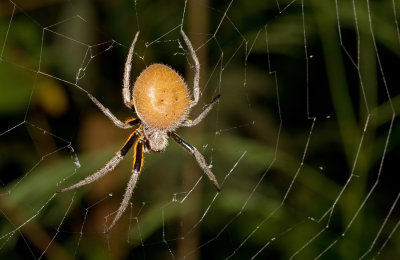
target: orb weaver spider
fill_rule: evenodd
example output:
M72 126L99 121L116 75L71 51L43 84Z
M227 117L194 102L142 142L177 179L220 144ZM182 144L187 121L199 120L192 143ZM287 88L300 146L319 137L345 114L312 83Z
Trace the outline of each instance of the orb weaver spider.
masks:
M168 144L168 137L170 137L184 149L193 155L200 167L219 191L220 187L216 178L210 169L201 153L193 146L182 139L175 131L180 126L189 127L197 125L208 113L219 100L220 94L215 97L194 120L188 119L189 110L199 102L199 84L200 64L190 41L182 29L181 34L188 48L194 63L193 100L189 99L189 92L185 82L178 73L168 66L161 64L152 64L142 71L130 91L130 77L135 44L139 34L138 30L133 40L128 53L124 69L122 95L125 106L136 112L137 118L131 118L123 122L113 115L109 109L104 106L94 97L88 93L89 97L106 116L117 126L124 129L139 126L130 135L125 143L112 159L101 169L75 184L57 191L59 193L78 188L96 181L114 169L133 146L134 152L132 174L127 186L121 203L111 224L105 230L106 234L113 228L127 208L137 182L143 163L143 153L149 153L150 151L163 152Z

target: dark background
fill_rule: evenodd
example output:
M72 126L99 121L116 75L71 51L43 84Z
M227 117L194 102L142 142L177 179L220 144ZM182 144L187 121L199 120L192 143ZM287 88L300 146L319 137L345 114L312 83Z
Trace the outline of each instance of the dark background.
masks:
M283 259L293 256L298 258L347 259L370 258L393 259L400 255L399 218L399 139L400 124L396 116L400 109L399 80L400 33L397 25L400 2L392 1L352 1L305 1L167 1L21 1L0 0L0 185L0 255L5 259L35 259L41 257L52 259L223 259L230 256L234 259L266 258ZM88 91L122 120L135 115L122 104L121 87L123 68L128 49L136 31L140 30L133 67L132 80L148 65L158 61L172 66L192 85L192 62L179 33L184 13L183 28L192 41L201 62L201 100L191 115L195 116L217 94L221 94L220 102L200 125L189 129L179 129L178 133L202 152L222 186L220 194L205 177L199 181L202 172L191 157L172 141L164 153L146 154L145 164L128 210L109 235L102 234L105 225L119 205L131 169L132 157L130 152L120 166L101 180L81 189L56 195L55 190L74 183L102 167L123 144L130 132L115 127L89 99L84 91Z

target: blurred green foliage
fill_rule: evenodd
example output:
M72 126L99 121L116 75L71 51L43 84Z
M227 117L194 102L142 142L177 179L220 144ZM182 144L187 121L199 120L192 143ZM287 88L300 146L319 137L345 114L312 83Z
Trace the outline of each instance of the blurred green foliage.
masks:
M1 116L0 159L2 194L0 198L1 224L0 254L8 259L44 257L62 259L77 258L81 259L172 258L169 248L176 257L222 259L234 253L233 259L248 259L256 254L260 258L286 259L302 248L297 257L303 259L315 258L334 242L321 259L358 259L372 246L371 256L375 255L388 237L380 257L391 260L400 255L397 228L399 208L395 201L399 193L398 163L400 125L396 116L400 111L399 72L400 37L394 15L400 11L393 1L369 1L369 9L365 1L294 1L212 1L202 3L191 0L187 6L184 1L60 1L17 1L14 12L12 2L3 1L0 16L0 112ZM202 61L202 97L199 108L219 92L222 96L220 103L198 129L179 130L183 137L204 153L223 187L214 201L215 191L204 177L194 190L189 190L201 175L193 159L172 142L163 154L147 154L141 178L126 216L108 237L101 233L106 219L120 203L131 165L131 155L104 181L68 193L54 195L58 188L77 181L103 166L121 146L128 133L115 129L77 86L89 91L121 118L132 116L131 111L124 110L121 99L121 79L127 47L136 31L141 30L134 63L134 78L146 66L154 62L168 63L183 74L190 74L189 60L184 54L179 41L179 26L186 5L184 29L190 37L203 36L208 40L194 46L197 52L207 52ZM203 7L208 14L206 32L197 32L187 20ZM187 234L183 231L189 215L196 220ZM188 190L182 180L188 175L193 175ZM195 241L193 250L185 246L187 241ZM392 215L386 217L392 206Z

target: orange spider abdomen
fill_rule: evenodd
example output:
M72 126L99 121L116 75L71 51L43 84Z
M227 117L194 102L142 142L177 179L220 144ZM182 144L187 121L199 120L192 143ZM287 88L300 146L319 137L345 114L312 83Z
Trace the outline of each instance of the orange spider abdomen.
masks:
M152 64L140 73L133 87L133 93L132 97L137 115L141 119L144 124L162 130L172 130L175 128L186 118L189 111L189 95L187 87L184 81L176 71L166 65L160 64Z

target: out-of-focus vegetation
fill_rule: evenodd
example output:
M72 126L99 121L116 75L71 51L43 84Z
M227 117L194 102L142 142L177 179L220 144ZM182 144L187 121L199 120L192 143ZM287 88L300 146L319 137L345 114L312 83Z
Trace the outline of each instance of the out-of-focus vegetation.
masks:
M233 259L248 259L260 251L258 258L286 259L306 244L297 257L304 259L315 258L337 239L333 246L322 255L323 259L358 259L373 245L370 255L375 255L389 236L389 240L380 253L383 260L400 256L398 225L399 207L395 202L400 190L398 173L399 137L400 125L396 116L400 109L399 73L400 37L394 15L400 11L393 1L370 1L369 11L366 1L341 1L304 1L295 1L284 9L291 1L187 1L134 1L78 1L16 1L16 10L11 1L3 0L0 6L0 179L1 183L0 212L0 255L8 259L45 257L51 259L120 259L133 258L162 259L186 257L190 259L222 259L234 253ZM202 65L201 86L202 96L194 115L219 92L222 98L214 111L196 128L177 131L205 155L222 186L222 190L216 199L214 187L204 177L183 202L179 203L202 174L194 160L172 142L163 154L146 154L145 165L132 200L132 206L109 235L102 234L107 216L117 209L130 173L131 153L112 174L95 183L72 192L55 195L59 187L74 183L104 165L122 145L129 132L117 128L94 106L79 86L93 94L122 120L134 115L123 106L121 95L121 81L127 49L136 31L141 31L133 67L133 79L146 66L154 62L169 64L183 74L191 87L190 57L183 55L179 31L185 6L184 29L192 40ZM386 219L392 206L393 213Z

